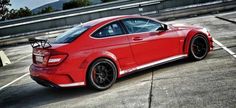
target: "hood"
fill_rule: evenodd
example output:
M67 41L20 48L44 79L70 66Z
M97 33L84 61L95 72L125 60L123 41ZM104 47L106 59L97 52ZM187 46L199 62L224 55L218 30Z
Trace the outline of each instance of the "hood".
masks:
M193 25L179 24L171 24L172 27L179 29L201 29L203 27Z

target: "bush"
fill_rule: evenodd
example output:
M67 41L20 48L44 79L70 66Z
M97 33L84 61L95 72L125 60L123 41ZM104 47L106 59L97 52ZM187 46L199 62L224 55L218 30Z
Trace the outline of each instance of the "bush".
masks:
M12 19L24 17L29 16L33 15L32 14L31 10L27 7L23 8L18 9L20 10L15 9L11 9L7 15L7 19Z
M90 1L88 0L73 0L69 2L63 4L63 10L75 8L86 6L90 5Z
M49 13L54 11L54 9L50 6L47 7L41 10L42 11L37 14Z

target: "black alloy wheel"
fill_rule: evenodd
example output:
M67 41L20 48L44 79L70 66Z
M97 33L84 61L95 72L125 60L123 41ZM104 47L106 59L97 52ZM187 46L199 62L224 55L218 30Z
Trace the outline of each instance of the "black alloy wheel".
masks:
M94 88L98 90L105 90L111 87L116 80L117 78L117 69L114 63L111 61L107 59L102 58L100 59L99 59L92 63L92 65L90 67L88 75L88 80L90 85Z
M205 37L201 35L196 35L198 36L194 36L191 42L190 47L190 57L195 60L201 60L205 58L206 57L209 50L209 46L208 41Z

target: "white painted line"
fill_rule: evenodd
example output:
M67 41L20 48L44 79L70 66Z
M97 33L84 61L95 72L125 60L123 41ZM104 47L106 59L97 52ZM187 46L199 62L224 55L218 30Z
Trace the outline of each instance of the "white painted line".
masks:
M230 54L233 55L235 55L235 53L226 47L221 47L224 49Z
M235 57L236 59L236 55L232 55Z
M29 73L25 73L25 74L16 79L5 85L0 88L0 91L4 89L14 83L20 80L26 76L30 74Z
M218 45L221 47L224 47L224 45L215 39L213 37L213 41Z
M213 41L227 52L235 58L236 58L236 53L235 53L229 49L217 40L213 38Z

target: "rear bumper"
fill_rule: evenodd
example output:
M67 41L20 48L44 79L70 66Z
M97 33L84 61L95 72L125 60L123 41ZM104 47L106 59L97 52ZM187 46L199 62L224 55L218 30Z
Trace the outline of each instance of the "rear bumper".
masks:
M45 68L37 67L33 65L31 65L29 71L30 69L30 74L32 79L38 83L44 86L51 87L70 87L79 86L83 86L86 84L83 82L77 82L73 79L69 73L67 74L61 74L57 68L55 67Z
M42 79L38 77L36 77L31 75L31 78L39 84L43 86L57 88L61 87L59 86L58 85L46 80Z

